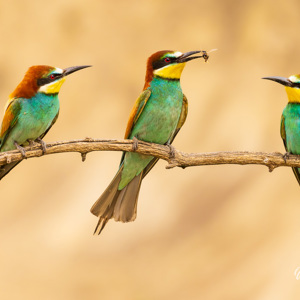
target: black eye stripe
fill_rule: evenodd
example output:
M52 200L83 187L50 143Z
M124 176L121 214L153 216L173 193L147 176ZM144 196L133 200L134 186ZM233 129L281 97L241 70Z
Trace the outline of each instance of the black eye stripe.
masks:
M292 82L291 87L295 87L300 88L300 83L296 82Z
M168 57L170 60L171 61L167 62L166 63L165 58L168 58L166 57L165 57L153 62L152 64L153 70L156 70L161 68L176 61L177 58L175 57Z
M38 86L42 86L52 82L62 77L62 74L50 74L49 76L44 78L40 78L37 80L37 84ZM51 75L55 75L55 77L54 78L50 78Z

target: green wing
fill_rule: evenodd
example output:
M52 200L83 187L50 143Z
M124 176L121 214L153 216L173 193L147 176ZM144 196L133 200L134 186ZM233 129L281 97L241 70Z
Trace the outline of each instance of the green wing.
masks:
M134 127L134 126L138 120L147 102L150 97L151 93L150 89L147 89L143 91L136 101L132 110L128 121L124 139L128 139L131 134L132 130ZM121 159L120 166L121 166L125 156L126 152L123 152Z
M5 113L2 122L0 134L0 151L1 153L1 148L5 143L11 131L15 126L17 124L19 112L21 107L21 99L13 99L8 105L5 111ZM12 170L16 165L20 163L20 161L16 161L18 162L13 162L8 164L1 167L0 168L0 180Z
M287 146L286 143L286 138L285 123L285 119L283 115L281 117L281 122L280 131L281 137L283 141L286 151L288 152Z
M175 131L171 138L170 142L171 144L180 130L181 128L184 124L186 120L188 112L188 101L185 95L183 95L183 101L181 114Z
M127 126L125 134L125 139L129 138L130 135L134 126L137 122L147 102L150 97L151 93L150 89L147 89L142 92L142 93L138 98L135 103L130 115Z
M19 113L21 109L21 104L22 98L17 98L19 99L13 99L8 105L5 111L1 127L0 136L0 150L2 145L4 145L4 144L10 133L12 129L17 124Z
M59 112L58 112L52 121L51 125L47 128L47 130L38 138L43 139L44 137L48 132L57 120L59 115Z
M280 132L285 148L288 153L289 151L287 147L286 138L285 123L285 119L283 115L282 114L281 121ZM299 168L293 167L292 169L297 180L299 185L300 185L300 175Z
M187 117L188 109L188 101L185 95L183 95L183 101L181 113L177 126L171 138L170 139L170 143L171 145L176 136L185 122ZM143 172L143 178L147 175L157 162L160 159L156 158L153 158L146 167Z

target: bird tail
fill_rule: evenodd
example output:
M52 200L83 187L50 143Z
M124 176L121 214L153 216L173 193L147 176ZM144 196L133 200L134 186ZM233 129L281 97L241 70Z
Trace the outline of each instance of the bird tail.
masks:
M136 217L137 207L137 203L143 172L133 178L122 190L118 190L118 188L121 178L123 167L123 165L117 173L112 181L103 193L99 198L94 204L91 209L91 213L100 218L94 232L100 234L104 228L109 219L114 218L115 221L127 222L134 221Z
M10 172L16 165L20 163L20 161L16 161L18 162L12 162L8 164L1 166L0 167L0 180Z
M292 167L295 176L300 186L300 168L293 167L293 169Z

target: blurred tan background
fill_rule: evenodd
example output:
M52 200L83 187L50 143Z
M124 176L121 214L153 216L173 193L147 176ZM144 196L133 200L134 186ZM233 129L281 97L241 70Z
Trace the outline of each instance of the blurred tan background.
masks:
M62 154L33 159L23 162L0 182L1 196L0 225L0 299L146 299L264 300L300 299L300 281L296 280L294 272L300 265L300 189L290 168L278 168L272 174L263 166L213 166L166 170L166 162L160 161L143 182L139 199L137 220L129 224L109 222L101 236L92 236L97 220L89 211L90 207L107 186L117 170L121 152L100 152L89 154L83 164L79 154ZM289 76L300 72L300 4L298 0L278 1L264 0L242 1L233 0L219 1L143 1L139 0L115 1L68 0L62 1L1 1L0 2L0 104L3 108L9 95L20 81L29 65L46 64L62 68L91 63L93 67L69 76L60 93L61 109L58 121L45 138L46 142L84 138L122 138L131 108L143 86L146 58L157 50L170 49L182 51L218 49L206 64L201 60L193 61L186 66L181 81L183 90L189 100L188 120L173 144L177 149L188 152L203 152L233 150L268 151L285 151L279 133L280 115L287 101L283 86L260 79L264 76Z

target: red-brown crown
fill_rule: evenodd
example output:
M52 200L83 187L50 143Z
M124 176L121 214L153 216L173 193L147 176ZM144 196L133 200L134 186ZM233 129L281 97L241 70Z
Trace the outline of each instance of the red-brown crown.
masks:
M37 66L33 66L29 68L25 75L23 79L19 84L14 91L10 96L10 98L27 98L27 99L32 97L35 96L39 88L38 83L37 85L37 80L45 76L50 72L55 69L54 67L43 65L39 65Z
M153 76L153 62L154 62L161 59L161 57L168 53L175 52L171 50L163 50L155 53L150 56L147 61L147 68L146 72L144 89L143 90L147 89L150 85L151 80L152 82Z

